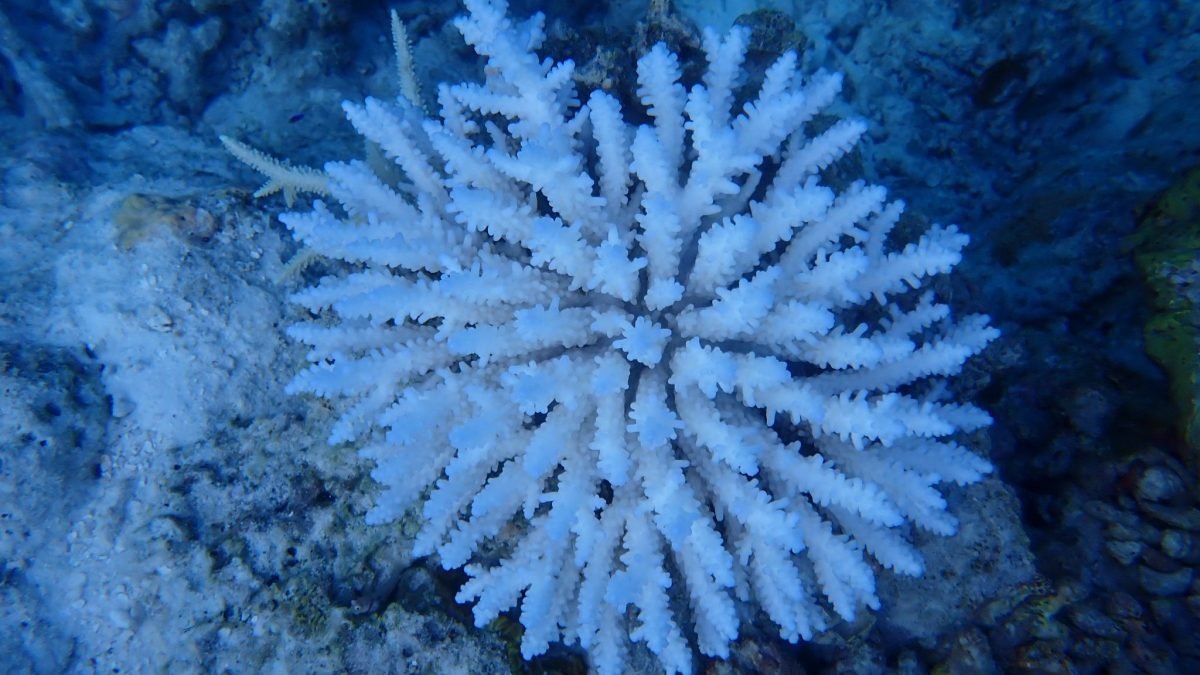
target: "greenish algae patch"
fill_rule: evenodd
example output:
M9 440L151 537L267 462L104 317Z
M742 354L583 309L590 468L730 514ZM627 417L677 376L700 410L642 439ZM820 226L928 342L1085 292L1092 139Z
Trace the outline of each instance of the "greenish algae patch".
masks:
M1170 379L1172 396L1183 416L1182 428L1191 453L1190 461L1195 469L1200 470L1200 167L1197 167L1152 202L1139 217L1138 228L1128 240L1135 262L1151 291L1154 310L1144 329L1147 353L1165 369Z

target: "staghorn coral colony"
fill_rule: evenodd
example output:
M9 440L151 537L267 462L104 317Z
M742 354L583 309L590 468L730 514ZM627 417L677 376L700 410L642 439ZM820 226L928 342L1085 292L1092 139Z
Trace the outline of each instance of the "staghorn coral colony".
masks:
M724 658L740 627L735 602L756 602L788 640L808 639L832 619L879 606L870 558L899 574L920 575L923 562L902 533L909 524L945 536L956 529L935 484L976 482L991 466L952 438L990 423L983 410L945 398L944 381L998 334L982 315L955 319L923 284L954 267L968 238L953 227L934 226L903 247L889 237L904 208L880 187L857 181L837 191L822 181L825 170L854 146L867 127L859 119L813 124L840 91L841 78L825 71L803 78L790 51L773 63L748 101L741 98L747 32L703 35L708 66L701 81L685 89L678 58L659 43L639 60L637 93L652 123L631 125L611 94L575 91L572 63L539 59L543 17L512 23L502 1L470 0L455 26L487 64L483 81L438 87L439 117L426 117L410 80L397 100L343 104L351 124L402 171L399 181L363 161L328 163L322 172L284 166L228 138L226 147L272 179L262 192L307 190L330 198L282 220L312 252L352 264L293 297L313 315L288 333L310 347L310 365L290 388L337 401L342 412L329 441L359 444L384 489L368 520L387 523L419 503L424 521L414 548L470 575L457 599L472 602L479 626L519 605L524 657L541 654L553 640L580 644L600 673L621 672L628 640L645 642L667 671L691 672L691 633L701 653ZM498 559L480 555L480 547L515 521ZM408 56L402 25L392 21L403 77Z

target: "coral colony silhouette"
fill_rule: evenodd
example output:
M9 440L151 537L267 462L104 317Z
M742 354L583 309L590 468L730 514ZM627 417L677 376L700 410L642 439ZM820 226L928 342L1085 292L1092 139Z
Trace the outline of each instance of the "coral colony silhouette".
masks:
M438 554L445 568L464 566L470 578L458 595L481 625L519 605L524 657L542 654L552 641L580 644L600 673L620 673L629 641L643 641L667 671L691 672L688 623L701 653L724 658L740 626L734 602L755 601L789 641L810 637L830 621L879 604L867 555L898 574L920 575L923 561L900 532L908 524L945 536L956 529L935 484L974 482L992 467L951 438L990 423L976 406L944 400L944 379L998 335L982 315L955 320L921 283L953 268L969 238L952 227L934 226L900 249L887 241L904 208L880 187L856 181L839 191L821 183L824 170L853 147L867 127L857 119L813 124L840 91L841 76L822 72L802 79L791 51L774 62L749 100L738 103L747 31L703 34L708 65L701 82L684 89L677 57L660 43L638 61L638 95L654 123L631 126L614 96L598 91L581 100L572 80L573 63L539 59L543 17L512 23L501 1L471 0L455 26L487 64L482 82L439 86L437 118L427 117L419 102L403 27L393 19L405 96L343 105L351 124L396 165L387 172L365 162L331 162L320 172L287 167L227 138L231 151L272 178L264 190L324 192L311 211L286 214L283 222L315 253L353 264L293 298L314 316L288 333L311 347L311 364L290 387L341 403L330 441L358 443L384 489L368 519L387 523L424 499L416 554ZM486 560L476 552L514 522Z

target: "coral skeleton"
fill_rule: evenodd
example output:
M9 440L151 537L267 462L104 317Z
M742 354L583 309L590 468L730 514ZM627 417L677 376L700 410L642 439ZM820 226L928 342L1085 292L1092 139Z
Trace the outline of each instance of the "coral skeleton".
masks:
M268 181L252 194L257 199L282 191L287 205L293 207L297 193L305 192L323 195L328 194L326 177L318 170L304 166L293 166L288 163L270 156L233 138L222 135L218 137L229 152L241 161L268 178Z
M520 651L529 659L556 642L580 645L598 673L621 673L631 641L644 643L667 671L692 672L693 651L725 658L741 627L738 606L761 609L786 640L808 639L837 620L877 606L875 568L918 576L923 560L905 537L910 527L950 536L957 527L936 484L977 482L991 465L954 439L991 422L980 408L947 399L945 380L998 334L982 315L954 318L924 285L957 264L968 238L954 227L932 226L909 243L894 241L904 205L863 181L831 188L827 168L854 147L867 128L859 119L830 120L823 113L840 91L841 76L822 71L802 78L792 51L774 61L754 88L745 83L746 30L702 36L708 66L700 81L684 87L679 59L660 43L637 61L637 92L649 123L632 125L615 97L600 90L581 97L573 82L573 63L539 58L544 18L512 22L501 0L471 0L455 25L486 64L482 81L439 86L433 119L410 96L343 104L350 124L400 168L402 180L388 180L364 161L331 162L318 174L285 167L233 144L278 182L300 176L305 188L329 197L282 219L304 246L348 265L293 297L312 317L287 331L312 349L290 389L339 402L329 442L357 444L383 490L367 520L384 524L420 508L415 550L470 575L456 598L471 603L479 627L514 607L524 628Z

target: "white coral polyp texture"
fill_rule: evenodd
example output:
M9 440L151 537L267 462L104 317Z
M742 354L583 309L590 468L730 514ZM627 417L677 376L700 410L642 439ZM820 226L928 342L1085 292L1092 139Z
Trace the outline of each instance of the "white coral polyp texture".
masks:
M311 250L353 264L294 297L314 315L289 333L311 347L311 364L290 388L341 402L330 442L359 444L383 490L370 522L392 521L419 504L423 523L414 548L470 575L457 599L472 602L478 626L516 606L523 627L522 653L532 658L556 641L581 645L599 673L620 673L630 640L644 642L667 671L691 672L692 651L723 658L739 632L738 601L759 606L787 640L807 639L833 619L878 606L873 568L920 575L923 561L904 537L910 525L947 536L956 529L935 484L976 482L991 466L952 438L991 421L978 407L943 400L943 381L998 334L981 315L958 320L921 285L956 265L968 238L953 227L932 227L910 244L888 245L903 206L879 187L857 182L836 190L821 182L826 168L853 147L866 128L859 120L817 121L840 89L841 77L823 72L802 79L793 52L782 55L748 94L742 67L748 33L704 34L707 69L700 82L684 88L679 60L660 43L638 61L638 95L652 124L630 125L615 97L600 91L580 99L570 63L539 59L543 19L511 23L502 1L470 0L456 27L486 63L482 82L440 86L436 119L406 99L344 104L351 124L401 170L400 180L361 161L326 165L334 207L317 202L311 212L285 215L286 223Z

